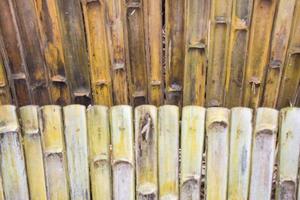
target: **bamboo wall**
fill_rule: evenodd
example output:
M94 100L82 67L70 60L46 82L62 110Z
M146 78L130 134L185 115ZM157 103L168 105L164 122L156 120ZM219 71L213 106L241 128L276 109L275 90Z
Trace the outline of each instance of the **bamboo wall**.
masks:
M155 105L170 104L177 105L222 106L226 107L243 106L255 108L259 106L279 108L291 105L300 105L300 0L69 0L65 1L55 0L0 0L0 104L10 103L20 106L32 104L41 105L52 104L65 105L70 103L111 105L128 104L135 106L147 103Z
M237 107L229 109L223 107L205 108L198 106L184 106L181 119L178 106L168 105L157 107L150 105L139 106L134 109L127 105L114 106L110 108L103 106L94 106L70 105L63 107L55 105L39 106L25 106L18 109L13 105L0 106L0 199L15 200L37 199L42 200L90 200L127 200L162 199L198 200L202 199L213 200L237 199L242 200L293 200L300 199L299 168L300 148L300 108L285 108L278 111L271 108L259 108L255 110L244 107Z

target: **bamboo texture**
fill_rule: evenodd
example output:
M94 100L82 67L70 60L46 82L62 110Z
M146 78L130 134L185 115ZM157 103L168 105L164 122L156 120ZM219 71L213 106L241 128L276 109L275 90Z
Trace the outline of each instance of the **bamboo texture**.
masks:
M9 85L7 78L6 72L5 69L4 60L0 53L0 105L9 104L12 102L11 97Z

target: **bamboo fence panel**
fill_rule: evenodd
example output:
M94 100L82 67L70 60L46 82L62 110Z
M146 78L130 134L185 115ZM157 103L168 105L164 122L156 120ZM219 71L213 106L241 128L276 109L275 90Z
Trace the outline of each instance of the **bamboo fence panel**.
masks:
M27 180L25 163L25 159L23 153L23 149L21 141L22 135L21 137L20 128L16 111L16 107L11 105L0 106L0 130L1 138L0 142L1 166L1 172L3 184L3 188L5 199L10 200L18 199L21 200L29 200L29 194L27 184Z
M204 145L205 117L205 110L203 107L193 106L187 106L183 108L182 115L181 143L181 157L180 170L181 168L180 177L180 199L183 200L193 199L196 200L200 200L200 194L202 166L202 157L204 149Z
M39 111L38 106L25 106L20 108L20 113L23 137L23 142L27 173L28 184L30 196L30 199L43 200L47 200L46 185L44 167L44 163L42 147L41 140L41 134L39 124Z
M47 198L52 199L62 200L69 199L69 189L68 182L67 165L65 144L64 135L63 119L62 115L61 106L49 105L41 108L40 119L41 133L42 139L42 143L44 158L45 174L46 178L47 192Z

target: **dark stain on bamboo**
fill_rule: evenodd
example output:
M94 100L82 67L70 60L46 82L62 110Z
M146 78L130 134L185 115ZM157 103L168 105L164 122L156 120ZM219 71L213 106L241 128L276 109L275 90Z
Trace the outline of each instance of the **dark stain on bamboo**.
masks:
M282 200L296 200L296 185L294 181L287 180L280 183L280 191L279 198Z

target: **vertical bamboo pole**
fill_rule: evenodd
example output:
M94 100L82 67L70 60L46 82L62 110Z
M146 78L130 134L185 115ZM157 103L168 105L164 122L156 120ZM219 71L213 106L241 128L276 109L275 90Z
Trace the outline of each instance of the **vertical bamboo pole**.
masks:
M179 143L179 109L177 106L166 105L159 107L158 130L158 145L159 167L159 199L179 199L179 183L178 185L179 179L179 159L178 155Z
M281 77L285 61L291 30L295 5L296 1L292 0L288 1L280 0L279 3L274 24L271 46L271 52L269 64L266 79L263 97L262 105L268 107L276 107L277 100Z
M4 106L0 106L0 131L1 137L0 141L1 165L1 173L3 180L3 187L5 199L10 200L16 200L14 199L23 200L29 200L29 196L27 184L26 171L22 145L21 141L20 126L19 128L18 118L16 114L16 106L6 105Z
M89 176L88 159L87 136L87 132L86 113L85 106L79 105L70 105L63 108L64 113L65 131L66 148L67 156L67 160L69 177L70 191L70 196L72 200L90 200Z
M158 176L157 178L158 160L157 155L158 149L157 118L157 107L150 105L144 105L136 108L135 111L135 145L136 167L136 189L137 193L136 195L137 199L141 200L145 199L149 199L158 200Z
M225 104L229 107L239 106L242 104L243 86L245 70L246 66L247 52L249 36L249 30L252 12L253 0L233 0L232 14L232 18L229 43L227 60L226 87Z
M89 151L89 155L91 186L92 199L97 200L112 199L112 184L111 179L110 156L110 136L109 121L108 108L103 106L94 106L88 108L87 113L88 129Z
M28 184L30 195L30 199L39 200L46 200L47 198L46 189L46 185L44 167L44 163L40 132L39 121L39 110L38 106L25 106L20 108L20 114L22 127L23 137L24 150L26 161Z
M278 111L274 109L268 108L258 108L256 112L254 131L253 140L252 155L251 178L249 198L251 200L255 200L259 199L263 200L267 200L271 199L272 178L275 156L275 145L277 132L278 120Z
M204 0L187 0L185 7L185 33L186 37L185 42L185 55L184 78L183 103L183 105L204 105L205 95L206 72L207 64L207 48L209 12L210 5L210 1Z
M246 68L243 93L243 105L246 106L255 108L258 107L261 102L261 99L264 86L264 79L265 75L266 67L268 63L268 58L269 50L273 21L278 0L254 0L253 15L251 25L249 44L248 51L248 55Z
M297 189L297 183L299 163L300 149L299 150L300 142L300 130L299 126L300 122L300 108L285 108L280 111L280 119L281 123L279 133L279 174L278 179L279 183L277 186L276 199L296 199Z
M200 195L202 164L202 158L204 147L204 141L205 119L205 109L201 107L195 106L187 106L183 108L182 115L181 143L181 158L180 189L180 200L187 200L191 199L196 200L200 200Z
M0 105L8 104L12 103L12 100L10 90L8 83L6 69L5 71L4 61L0 53Z
M231 108L231 114L230 137L230 151L229 166L228 189L228 194L227 198L232 199L247 200L249 191L250 179L250 169L251 165L250 162L251 156L252 134L252 109L239 107Z
M206 99L206 106L222 106L224 103L225 83L226 79L226 73L227 51L229 41L231 18L232 0L212 0L211 5L210 24L209 55L207 72Z
M89 52L90 72L91 82L93 97L93 102L96 104L100 104L108 106L112 106L112 89L110 73L110 57L108 49L108 43L106 29L107 28L106 24L105 5L104 1L94 1L82 0L84 18L85 20L85 27L88 46Z
M111 107L110 111L111 131L111 139L113 151L112 152L112 161L113 183L113 196L115 200L135 200L135 185L134 162L134 154L133 143L134 137L133 128L133 124L132 107L125 105Z
M60 23L60 19L58 16L57 0L35 0L35 4L36 8L38 23L41 37L41 45L44 50L44 55L47 68L49 76L50 86L50 92L52 100L52 103L56 104L65 105L71 103L70 90L68 83L67 84L66 72L63 48L63 42Z
M47 197L51 200L64 200L69 199L69 194L67 169L67 165L65 147L63 129L63 120L60 106L50 105L41 108L40 120L42 140L44 157L45 166L45 170L47 189Z
M228 171L229 149L229 124L230 110L223 108L208 108L207 111L206 118L207 150L206 178L206 200L223 200L227 199L227 177Z

